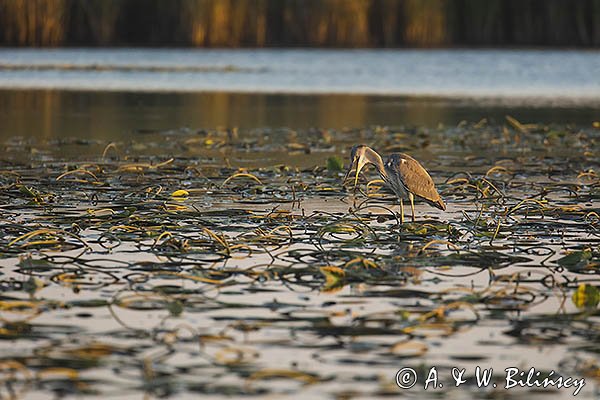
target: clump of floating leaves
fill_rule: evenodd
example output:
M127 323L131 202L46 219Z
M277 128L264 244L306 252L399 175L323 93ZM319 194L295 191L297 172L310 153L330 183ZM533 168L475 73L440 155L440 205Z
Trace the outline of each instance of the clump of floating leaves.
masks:
M515 344L520 350L509 362L540 359L539 345L552 345L552 357L537 364L567 374L588 373L598 362L600 259L600 195L599 130L591 127L525 125L510 116L505 123L490 125L487 121L444 128L378 127L350 130L255 130L231 135L231 130L172 131L110 143L87 141L5 142L0 167L0 340L0 396L16 397L28 394L90 394L144 393L163 397L183 392L232 396L294 393L325 394L346 398L397 393L393 375L402 364L423 368L423 362L465 366L485 363L495 367ZM385 154L400 150L412 154L429 169L450 209L446 213L418 204L416 222L400 224L394 199L371 170L364 173L356 190L342 183L348 150L355 143L365 143Z

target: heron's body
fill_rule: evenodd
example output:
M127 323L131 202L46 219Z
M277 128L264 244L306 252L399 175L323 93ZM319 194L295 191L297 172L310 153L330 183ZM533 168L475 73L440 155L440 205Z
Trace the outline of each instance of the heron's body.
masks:
M428 172L423 168L419 162L409 155L402 153L392 153L384 164L383 160L379 154L369 147L364 145L361 145L352 147L351 156L351 164L347 177L356 163L356 170L355 185L357 184L359 172L366 164L370 163L374 165L383 181L396 195L400 199L401 211L401 219L404 220L403 199L407 198L411 201L412 217L414 222L414 197L416 196L424 200L431 205L444 211L446 208L445 204L436 189L433 181Z

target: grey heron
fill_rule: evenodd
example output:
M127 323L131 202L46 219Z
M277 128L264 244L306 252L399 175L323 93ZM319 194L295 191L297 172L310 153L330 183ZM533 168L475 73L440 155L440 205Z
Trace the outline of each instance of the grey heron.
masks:
M381 156L377 152L365 145L355 145L351 151L351 163L344 179L344 183L347 180L352 170L356 170L354 182L355 187L357 186L359 174L363 167L369 163L374 165L383 181L396 195L400 199L401 215L401 222L404 223L404 208L403 199L407 197L410 201L412 214L412 221L415 222L414 197L416 196L422 199L432 206L442 210L446 210L446 205L437 191L434 183L429 174L421 164L412 157L404 153L392 153L384 164Z

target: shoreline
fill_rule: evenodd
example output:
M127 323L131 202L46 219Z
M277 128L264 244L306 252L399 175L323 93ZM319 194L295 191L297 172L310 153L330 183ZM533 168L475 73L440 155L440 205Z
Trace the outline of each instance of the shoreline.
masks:
M537 108L595 108L600 107L600 94L580 97L560 96L553 94L542 96L534 96L523 93L518 95L475 94L471 93L439 94L423 92L419 93L384 91L304 90L285 89L275 90L251 88L193 88L131 87L123 86L115 87L105 86L101 88L96 85L83 86L21 85L6 86L0 83L0 92L6 93L19 91L32 93L39 92L95 94L122 94L159 95L214 95L219 94L247 96L275 96L304 98L311 97L346 97L367 98L371 100L392 100L392 102L405 102L438 105L448 105L454 107L514 107Z

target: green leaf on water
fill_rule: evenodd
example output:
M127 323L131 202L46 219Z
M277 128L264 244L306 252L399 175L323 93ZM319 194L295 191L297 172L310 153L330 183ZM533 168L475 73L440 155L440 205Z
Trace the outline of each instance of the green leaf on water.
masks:
M473 293L465 296L460 299L461 301L474 304L481 302L481 296L475 293Z
M406 310L400 310L395 313L399 317L401 321L408 321L410 317L410 312Z
M167 306L167 310L170 312L171 316L178 316L182 313L184 308L182 302L177 300L170 302Z
M429 232L428 231L427 227L420 227L422 228L413 231L414 234L417 235L425 235Z
M23 289L27 292L31 294L35 293L38 290L44 287L44 282L38 278L36 277L30 277L23 285Z
M33 198L37 197L37 194L35 193L33 188L30 188L24 185L19 185L18 188L20 193L21 193L29 197Z
M86 300L78 300L70 302L67 304L71 307L93 308L100 307L104 307L108 305L109 304L107 300L101 299L90 299Z
M586 250L573 252L557 260L557 263L561 266L568 268L577 266L581 263L586 262L592 258L592 254L591 250L587 249Z
M41 272L50 271L56 269L57 265L45 260L41 259L33 259L28 257L20 260L16 265L23 271L32 271Z
M336 156L332 156L327 159L327 170L332 173L335 173L343 171L343 167L344 167L343 161L340 157Z

